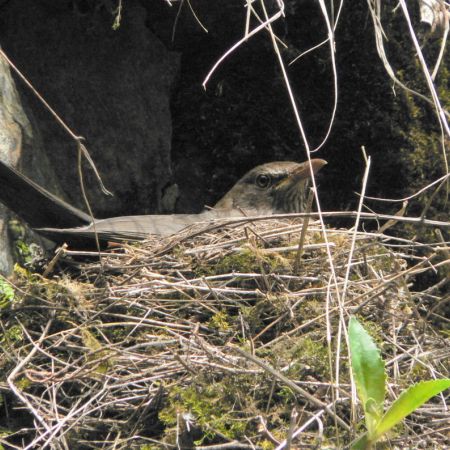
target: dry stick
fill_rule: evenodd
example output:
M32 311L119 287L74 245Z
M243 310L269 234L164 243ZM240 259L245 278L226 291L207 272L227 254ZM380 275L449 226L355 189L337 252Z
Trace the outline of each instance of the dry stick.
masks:
M32 443L27 446L24 450L30 450L36 448L37 443L45 439L46 435L49 435L47 439L44 443L41 448L48 446L67 422L68 426L64 431L63 435L68 433L83 417L83 416L87 414L84 410L93 403L96 402L99 397L106 394L107 380L104 385L100 391L90 397L88 401L75 409L70 410L68 415L67 415L56 425L52 426L52 430L48 431L41 436L35 439ZM101 406L97 406L88 412L92 412L101 408ZM68 422L74 418L71 424Z
M332 127L334 123L336 115L338 103L338 81L335 55L336 51L336 45L334 37L334 29L332 26L324 0L319 0L321 11L327 27L328 36L328 40L330 48L331 64L333 76L333 105L332 112L328 127L325 135L321 142L315 149L311 150L307 148L308 155L308 159L310 158L309 153L318 151L318 150L323 147L331 133ZM316 186L313 187L316 189Z
M176 30L179 19L181 14L182 8L184 4L184 0L180 0L179 6L177 12L172 29L172 33L171 40L172 44L174 43Z
M267 426L266 422L262 416L257 416L257 420L258 418L263 429L263 432L269 441L276 445L279 445L280 443L273 435L267 427Z
M64 256L80 256L85 257L98 256L99 253L96 251L92 251L70 250L65 250L64 252ZM113 255L116 258L128 258L128 255L124 254L117 253ZM111 256L111 253L106 251L102 251L100 255L106 257ZM131 268L134 266L128 265L124 266L127 268ZM145 268L145 265L140 266ZM130 276L131 279L134 276ZM115 265L114 268L116 268Z
M55 417L57 422L61 421L60 415L58 410L58 406L57 389L55 383L52 383L49 389L48 388L50 399L51 397L50 403L53 410L54 417ZM61 438L61 443L64 448L64 449L69 450L69 447L66 440L64 434ZM51 370L52 378L55 372L55 364L53 359L51 359Z
M65 251L67 248L67 244L64 243L61 247L58 248L55 255L52 259L48 264L42 276L45 278L53 271L56 264L59 260L64 253L65 255Z
M445 116L444 111L441 105L435 88L424 57L416 36L412 25L411 20L407 6L404 0L400 0L400 4L402 8L410 33L417 55L421 64L424 75L429 89L432 96L434 105L438 116L441 120L441 125L445 130L448 136L450 136L450 130ZM445 152L444 153L444 159L446 164L448 170L448 164Z
M337 397L336 393L339 389L339 386L336 386L336 389L332 388L336 385L333 372L333 359L332 336L331 312L336 310L338 307L334 308L334 310L330 310L331 300L331 293L332 279L331 274L328 278L326 296L325 315L324 313L326 324L326 333L327 351L329 370L330 379L331 385L331 394L333 402L334 403ZM339 443L340 438L338 429L335 422L335 426L334 428L336 440ZM352 418L352 414L350 417Z
M375 34L376 45L378 54L384 66L386 71L395 84L407 92L423 100L432 106L435 106L434 102L430 99L424 95L410 88L401 82L397 77L394 71L387 58L386 53L384 48L383 37L384 33L381 26L380 13L380 4L378 1L375 9L372 5L372 0L367 0L367 2L374 26ZM449 116L448 112L444 110L445 115Z
M7 382L11 390L28 408L41 425L50 433L50 428L44 419L28 400L26 396L22 395L18 388L15 387L14 381L20 370L32 359L34 355L39 349L40 344L46 339L46 336L52 322L51 318L47 323L40 337L37 342L33 341L26 331L25 327L19 322L22 329L28 337L33 346L32 350L28 354L19 364L15 367L7 378Z
M46 101L21 72L12 62L7 56L4 51L0 47L0 53L10 66L45 107L62 127L77 144L78 154L78 170L81 188L84 201L94 226L94 230L97 248L100 255L100 248L98 236L95 227L95 221L90 204L87 198L83 181L81 166L81 154L83 154L91 166L104 194L108 195L112 195L112 193L106 189L98 171L87 149L83 144L84 138L81 136L77 136ZM102 264L101 258L99 255L100 264Z
M445 18L445 28L444 33L442 37L442 41L441 45L440 52L436 61L435 67L431 76L431 78L434 82L436 77L443 57L446 44L449 32L449 14L447 10L446 9Z
M289 429L286 439L285 449L290 450L293 437L294 429L295 428L298 417L298 411L297 413L295 406L292 411L291 410Z
M82 145L82 150L84 155L89 162L95 174L103 192L108 195L112 195L112 193L106 189L102 181L98 171L95 165L86 148L86 147L81 144L84 139L82 136L77 136L69 127L51 107L21 72L13 63L8 57L0 47L0 53L10 66L45 107L51 114L61 126L78 145Z
M298 275L299 264L300 266L300 260L304 250L304 244L309 223L310 216L308 215L304 219L297 251L294 264L294 273ZM311 212L312 204L314 197L314 192L311 188L309 191L306 208L305 212L309 214Z
M319 419L321 415L325 412L325 410L321 410L303 424L302 425L299 429L294 432L292 436L294 438L296 437L307 428L310 424ZM285 449L286 441L284 441L274 450L281 450ZM330 408L333 406L334 402L329 404L326 406Z
M203 30L206 33L208 33L208 29L204 26L195 12L190 2L190 0L187 0L187 2L193 16L199 25Z
M81 142L78 142L77 166L80 184L81 189L84 202L87 208L92 221L93 228L94 232L96 246L98 253L99 261L101 268L101 270L98 275L99 277L103 272L103 261L101 255L101 249L96 227L95 219L86 193L82 169L82 162L81 157L84 146Z
M312 404L325 410L330 417L335 420L344 428L348 431L350 431L349 425L343 420L327 405L323 402L319 400L285 376L260 359L236 346L227 345L226 347L237 352L241 355L259 366L285 384L295 392L307 399Z
M118 4L116 9L112 12L117 15L116 16L115 18L112 26L113 30L117 30L120 26L122 18L122 8L123 10L122 0L118 0Z
M204 446L196 446L195 449L198 450L262 450L262 447L251 444L244 444L237 441L232 441L227 443Z
M252 9L251 4L254 0L246 0L246 10L247 8L246 15L245 27L244 36L246 37L248 36L250 27L250 22Z
M327 249L327 256L328 262L332 275L334 284L337 286L337 278L332 256L329 246L329 242L327 232L321 211L322 211L318 194L317 184L316 182L311 163L311 152L310 147L302 121L298 110L296 101L291 86L285 65L280 51L274 36L273 30L270 22L268 22L268 26L271 32L272 42L273 47L278 59L280 68L282 72L289 98L290 99L294 114L306 151L309 163L310 163L310 173L318 211L322 232ZM320 3L327 23L327 27L329 34L331 48L331 57L333 65L333 71L335 71L334 45L333 34L326 13L326 9L320 0ZM260 1L265 15L266 20L268 20L267 12L263 0ZM340 302L340 293L338 289L336 289L335 294ZM335 83L335 94L337 99L337 86ZM335 113L335 107L333 110L333 118ZM330 133L328 129L327 134Z
M329 41L329 37L326 38L326 39L298 55L289 63L289 67L293 64L298 60L307 54L321 47L321 46L325 44ZM336 30L339 20L344 2L341 0L339 4L339 7L333 27L333 33Z
M380 295L387 289L385 283L394 283L398 278L407 274L414 274L417 269L431 260L432 256L424 260L407 270L394 276L388 280L384 280L383 286L378 285L366 292L351 300L352 304L362 299L373 292L375 293L368 298L362 306L364 306L369 302ZM320 319L328 317L332 313L337 311L339 307L334 307L313 319L308 320L297 327L289 331L258 347L260 349L268 347L285 338L309 326ZM356 314L359 310L360 306L351 309L351 313ZM382 291L378 291L381 287Z
M360 221L360 216L362 209L370 170L371 160L370 156L367 157L364 146L362 147L362 151L365 162L365 169L362 184L362 190L358 207L358 212L353 229L351 244L348 256L347 268L345 273L344 284L342 290L342 297L338 298L339 304L339 321L338 332L336 340L336 358L335 362L336 366L335 379L335 383L338 388L339 385L340 378L341 338L341 333L343 332L345 341L347 346L347 355L350 360L350 348L344 314L345 312L344 306L347 295L349 276L350 278L351 263L355 249L356 243L356 238ZM350 378L352 387L351 391L352 395L352 421L355 425L356 411L355 407L357 398L356 395L356 389L352 371L350 369ZM336 389L336 399L339 399L339 391Z
M206 86L209 80L213 74L216 70L226 58L245 42L251 37L253 36L263 29L267 27L270 23L275 21L284 15L284 10L282 9L264 22L258 26L249 33L248 33L225 52L214 65L205 78L202 84L203 87L206 91Z
M378 233L383 234L385 233L385 231L395 225L396 225L397 221L398 220L389 220L379 228ZM395 213L396 214L394 215L400 217L405 215L406 209L408 205L408 201L404 201L400 210ZM422 217L424 217L424 214L422 214Z
M252 1L247 1L247 7L246 5L247 11L247 21L249 21L250 13L251 12L252 12L258 21L259 23L263 23L262 19L260 17L257 12L253 7L251 4L252 3L257 0L250 0ZM284 42L277 36L275 34L275 38L286 50L289 46ZM246 32L245 30L246 35L248 35L249 27L249 23L246 23ZM266 30L270 32L266 27Z
M388 199L375 197L365 196L366 200L372 200L382 202L393 202L391 203L398 202L404 202L412 199L418 196L422 193L425 192L436 184L440 183L444 183L450 178L450 174L446 174L435 180L411 195L403 198L397 199ZM356 195L360 195L357 192Z
M425 218L426 214L431 206L435 198L443 186L446 186L447 192L447 197L446 202L448 202L448 196L449 180L447 179L441 182L436 188L433 192L428 200L424 206L423 210L421 214L421 218ZM450 172L448 175L450 176Z

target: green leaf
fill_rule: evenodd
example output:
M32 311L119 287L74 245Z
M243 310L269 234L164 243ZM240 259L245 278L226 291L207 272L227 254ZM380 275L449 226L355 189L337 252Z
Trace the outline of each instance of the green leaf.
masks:
M349 339L351 358L351 363L358 393L366 415L366 423L369 434L369 438L371 438L375 427L383 413L383 407L385 395L385 367L378 348L373 340L356 318L351 316L349 326Z
M384 415L376 427L375 434L378 438L381 436L431 398L450 387L450 378L445 379L423 381L412 386L402 393L399 398L395 401Z
M369 442L368 438L367 433L366 433L359 437L350 444L350 449L353 450L366 450L368 447Z
M7 280L0 278L0 309L3 309L10 305L14 300L15 296L15 292Z
M377 417L378 421L381 417L379 405L373 398L369 398L364 407L364 411L367 413Z

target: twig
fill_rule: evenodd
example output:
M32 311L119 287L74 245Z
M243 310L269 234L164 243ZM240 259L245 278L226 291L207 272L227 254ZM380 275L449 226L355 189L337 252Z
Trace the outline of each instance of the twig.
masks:
M239 348L235 346L229 346L230 350L234 350L235 351L243 356L261 367L266 371L285 384L295 392L306 398L309 402L321 408L324 408L328 414L340 424L345 430L350 430L350 427L325 404L297 385L289 379L260 359Z

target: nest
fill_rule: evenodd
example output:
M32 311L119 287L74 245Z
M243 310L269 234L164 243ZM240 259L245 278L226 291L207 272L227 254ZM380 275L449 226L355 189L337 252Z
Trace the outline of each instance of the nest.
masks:
M149 240L139 245L121 245L99 254L67 251L60 252L58 264L66 266L45 277L18 268L11 283L15 291L2 304L2 373L3 413L1 443L9 448L96 449L157 449L161 448L258 449L283 448L287 435L292 439L291 448L344 448L361 430L362 411L352 390L345 330L349 315L356 315L380 346L388 374L388 404L398 397L400 392L417 381L448 375L450 348L442 328L449 322L442 318L450 259L444 245L424 245L402 238L375 233L328 229L325 237L318 222L303 223L296 219L267 219L189 230L173 238ZM390 446L418 448L445 447L450 416L442 397L437 397L408 417L389 437Z

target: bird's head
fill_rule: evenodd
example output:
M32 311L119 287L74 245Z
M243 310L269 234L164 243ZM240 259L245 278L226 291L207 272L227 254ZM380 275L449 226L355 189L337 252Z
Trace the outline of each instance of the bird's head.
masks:
M214 207L215 209L236 210L255 212L261 214L292 213L304 211L304 206L306 187L312 173L316 174L327 162L322 159L312 159L311 162L300 163L284 161L267 163L256 167L243 176L233 187Z

